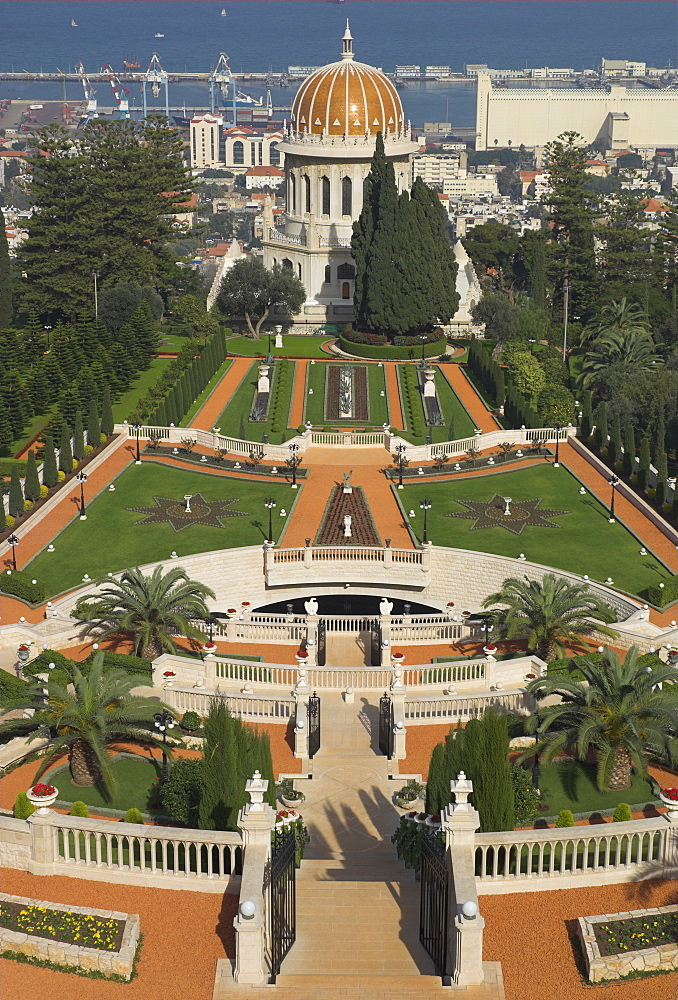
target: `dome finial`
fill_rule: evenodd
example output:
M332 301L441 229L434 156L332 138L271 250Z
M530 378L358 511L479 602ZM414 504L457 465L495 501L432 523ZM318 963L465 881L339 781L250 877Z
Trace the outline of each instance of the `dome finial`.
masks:
M347 17L345 32L342 39L343 44L342 53L342 58L346 60L351 60L354 58L353 47L353 37L350 31L349 21Z

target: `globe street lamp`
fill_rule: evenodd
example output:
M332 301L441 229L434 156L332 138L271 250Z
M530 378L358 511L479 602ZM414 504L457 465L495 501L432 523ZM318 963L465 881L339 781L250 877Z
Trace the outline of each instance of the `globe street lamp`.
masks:
M273 544L272 516L272 511L277 505L273 498L270 497L265 500L265 507L268 509L269 513L268 540L270 544Z
M87 481L88 477L84 472L79 472L76 477L76 479L80 485L80 520L84 520L87 519L84 495L84 483Z
M20 541L16 534L12 534L7 538L7 542L12 546L12 557L13 569L16 573L17 570L16 551L16 545L18 545Z
M421 369L425 368L426 364L425 359L425 345L427 341L427 335L421 334L419 336L422 346Z
M427 523L427 513L430 508L431 510L431 503L428 499L424 498L420 503L420 508L424 511L423 534L423 544L428 544Z
M555 455L554 468L559 468L559 442L560 434L562 431L562 427L558 425L553 428L556 438L556 444Z
M288 448L290 455L288 462L292 470L292 488L297 489L296 473L297 467L300 461L297 454L299 450L299 445L296 443L289 443Z
M167 743L167 730L174 728L175 723L173 715L165 708L160 712L154 714L154 725L157 730L162 733L163 743L165 747ZM168 778L168 757L165 749L163 749L162 774L162 783L165 784Z
M611 488L610 512L609 523L615 523L615 490L620 481L618 477L614 476L608 481Z
M403 470L407 463L406 455L407 447L403 442L395 447L397 453L396 460L398 464L399 472L398 489L403 489Z
M139 437L140 435L141 423L137 421L133 425L136 435L136 455L135 464L141 464L140 453L140 442Z

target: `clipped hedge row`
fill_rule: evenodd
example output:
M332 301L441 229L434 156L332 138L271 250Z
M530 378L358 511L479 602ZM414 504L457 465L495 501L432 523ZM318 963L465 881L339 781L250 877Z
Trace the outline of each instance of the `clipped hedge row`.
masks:
M284 359L276 364L277 370L273 390L272 398L269 404L269 418L271 425L271 433L278 433L286 428L287 424L286 414L283 412L285 403L288 382L290 375L290 363L288 359Z
M406 366L401 370L402 377L401 384L403 388L404 404L409 428L411 433L416 437L424 436L424 430L422 410L420 399L420 389L415 371L412 366Z
M5 594L14 596L21 600L31 604L38 604L45 600L45 584L41 579L33 577L30 573L20 570L8 570L0 576L0 590Z
M24 673L28 676L34 676L38 674L49 674L51 679L58 684L63 684L69 681L72 674L73 661L56 650L46 649L25 667ZM130 654L121 654L106 650L101 651L94 651L83 661L77 664L84 676L88 675L97 652L103 652L105 670L119 669L133 675L152 676L152 665L150 661ZM49 662L55 663L55 668L49 670Z
M649 603L659 607L669 604L678 599L678 574L669 579L662 588L657 584L648 587L647 592L647 596Z
M397 346L389 344L385 346L358 344L346 339L343 335L339 335L339 346L341 350L348 354L367 359L382 360L415 360L421 357L421 346ZM445 353L447 349L447 342L445 338L424 345L424 357L434 357Z
M547 674L568 677L573 680L583 680L583 675L579 667L584 661L588 661L599 666L602 659L603 654L595 651L588 654L583 654L572 657L562 657L549 662L547 668ZM638 657L637 664L642 667L655 667L663 663L656 653L647 653Z

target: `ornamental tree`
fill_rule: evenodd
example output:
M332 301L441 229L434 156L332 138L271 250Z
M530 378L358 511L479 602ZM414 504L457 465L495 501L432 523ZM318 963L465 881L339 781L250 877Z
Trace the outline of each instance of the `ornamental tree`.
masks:
M237 261L229 271L222 282L218 301L221 309L230 318L245 317L250 337L259 338L262 326L268 319L275 305L278 317L282 313L288 318L299 311L306 297L303 285L290 269L277 265L269 271L258 258L250 257Z

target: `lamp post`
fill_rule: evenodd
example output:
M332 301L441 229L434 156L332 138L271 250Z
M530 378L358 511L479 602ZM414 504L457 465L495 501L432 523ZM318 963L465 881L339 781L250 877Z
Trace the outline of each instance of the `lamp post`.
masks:
M269 327L268 333L267 331L268 341L267 361L269 364L272 360L271 342L272 332Z
M297 454L299 450L299 445L296 443L292 443L287 446L290 453L289 463L292 469L292 488L297 490L296 472L298 461Z
M162 733L163 743L165 747L167 743L167 730L174 727L174 717L166 708L160 712L154 714L154 726ZM168 757L165 749L163 749L162 774L162 784L166 783L168 776Z
M421 367L422 369L426 367L425 358L425 345L427 341L427 336L424 334L418 335L422 345Z
M553 428L556 438L556 446L555 455L554 468L559 468L559 438L562 431L562 426L557 425Z
M399 471L398 489L403 489L403 469L406 465L407 461L405 457L407 448L406 444L400 443L396 448Z
M276 508L276 503L273 498L270 497L265 500L265 506L268 510L269 514L268 539L269 543L273 544L272 514L272 510Z
M566 277L564 281L563 290L563 306L564 310L563 331L563 364L566 360L567 350L567 335L568 327L569 305L569 294L570 286L568 277Z
M92 273L94 284L94 294L95 316L95 320L99 321L98 320L98 285L97 283L99 275L99 271L93 270Z
M11 534L7 539L8 543L12 546L12 557L13 569L16 573L17 570L16 551L16 545L18 545L20 541L16 534Z
M430 508L431 510L431 503L428 499L424 498L420 504L420 508L424 511L423 534L423 544L428 544L427 523L427 513Z
M76 479L80 485L80 520L84 520L87 519L84 495L84 483L87 481L88 477L84 472L79 472L76 477Z
M136 435L136 455L135 464L141 464L140 453L140 441L139 437L140 433L141 425L138 421L133 424Z
M610 512L609 523L615 523L615 490L620 481L618 477L614 476L608 481L611 488Z
M50 325L45 325L44 330L45 328L46 334L46 346L49 351L50 345L50 331L52 330L52 326Z

